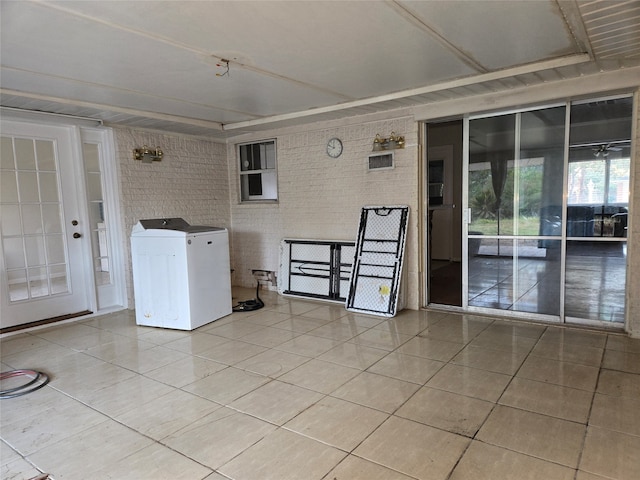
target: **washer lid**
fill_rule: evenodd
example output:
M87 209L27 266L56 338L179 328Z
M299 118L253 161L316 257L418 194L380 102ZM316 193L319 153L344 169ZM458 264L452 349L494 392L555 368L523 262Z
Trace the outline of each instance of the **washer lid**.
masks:
M191 233L198 233L220 231L226 230L224 228L209 226L191 225L182 218L175 218L145 219L140 220L132 229L132 235L141 235L157 233L162 230L162 236L172 236L172 231L177 235Z
M173 230L186 232L190 225L182 218L177 218L146 219L139 220L139 223L143 230L148 230L152 229L156 230L158 229L165 230Z
M224 231L225 229L226 228L209 226L197 225L190 225L186 231L188 233L201 233L205 232Z

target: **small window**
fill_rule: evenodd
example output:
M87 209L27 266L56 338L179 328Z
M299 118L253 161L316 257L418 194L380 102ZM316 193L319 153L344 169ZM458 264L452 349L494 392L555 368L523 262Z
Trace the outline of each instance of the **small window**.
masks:
M268 140L257 143L244 144L238 145L238 153L240 164L240 176L241 198L241 202L256 201L277 201L276 140Z

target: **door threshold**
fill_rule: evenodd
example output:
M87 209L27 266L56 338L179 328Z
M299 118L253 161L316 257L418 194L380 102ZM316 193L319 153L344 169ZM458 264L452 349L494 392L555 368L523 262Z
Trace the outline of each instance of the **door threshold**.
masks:
M94 312L87 310L78 312L67 314L36 321L9 327L0 328L0 335L3 335L7 333L11 333L19 331L63 321L75 318L92 314Z
M460 306L444 304L431 303L426 306L420 308L423 310L442 311L448 311L456 313L470 313L466 310Z

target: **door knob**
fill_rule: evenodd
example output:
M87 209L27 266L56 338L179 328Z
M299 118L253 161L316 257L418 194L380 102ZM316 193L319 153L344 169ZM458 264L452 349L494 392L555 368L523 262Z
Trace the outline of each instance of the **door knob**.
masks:
M82 235L80 233L76 232L74 233L73 234L73 238L75 238L76 239L81 237Z

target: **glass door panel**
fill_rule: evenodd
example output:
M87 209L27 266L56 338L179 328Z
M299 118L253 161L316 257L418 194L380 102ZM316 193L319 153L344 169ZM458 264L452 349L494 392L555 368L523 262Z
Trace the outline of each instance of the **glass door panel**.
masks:
M566 221L567 246L566 251L565 316L600 322L624 322L627 260L626 252L627 223L629 211L630 146L633 104L632 97L585 102L572 105L570 143L568 163Z
M508 171L513 168L515 141L515 128L516 114L471 120L469 128L470 146L468 174L469 207L471 214L469 229L470 235L501 235L513 233L513 174Z
M8 281L9 302L20 301L66 293L70 290L67 272L68 259L60 227L62 223L58 173L54 157L54 142L50 140L40 140L3 136L1 140L3 159L2 170L3 186L7 187L2 193L3 241Z
M515 240L517 256L513 256L516 263L514 270L514 286L515 298L513 310L518 311L558 316L560 311L561 279L561 258L559 254L561 246L561 240L546 240L543 248L541 244L541 240ZM555 252L550 256L548 252Z
M99 143L82 142L89 207L89 215L91 234L95 280L98 286L111 284L110 265L111 256L108 241L108 233L103 194Z
M3 119L0 141L0 187L0 213L2 228L0 243L0 328L10 328L32 322L86 311L90 301L83 244L84 238L78 202L78 179L75 174L77 159L74 154L72 130L67 127L14 122Z
M561 269L560 265L564 158L565 106L541 110L473 120L469 122L469 139L468 203L471 212L468 233L468 305L556 316L560 315Z
M526 312L556 317L563 321L598 324L606 322L623 323L625 316L625 305L631 152L632 96L572 103L569 116L564 106L469 120L469 145L467 185L468 207L467 306Z
M517 180L517 234L525 236L547 236L558 237L562 235L561 224L563 197L563 186L566 112L566 107L557 107L538 111L526 112L521 114L520 145ZM558 249L559 243L540 240L540 248L548 248L550 244Z
M626 242L600 242L568 241L566 253L565 310L565 316L609 322L624 322L625 308L626 262Z

